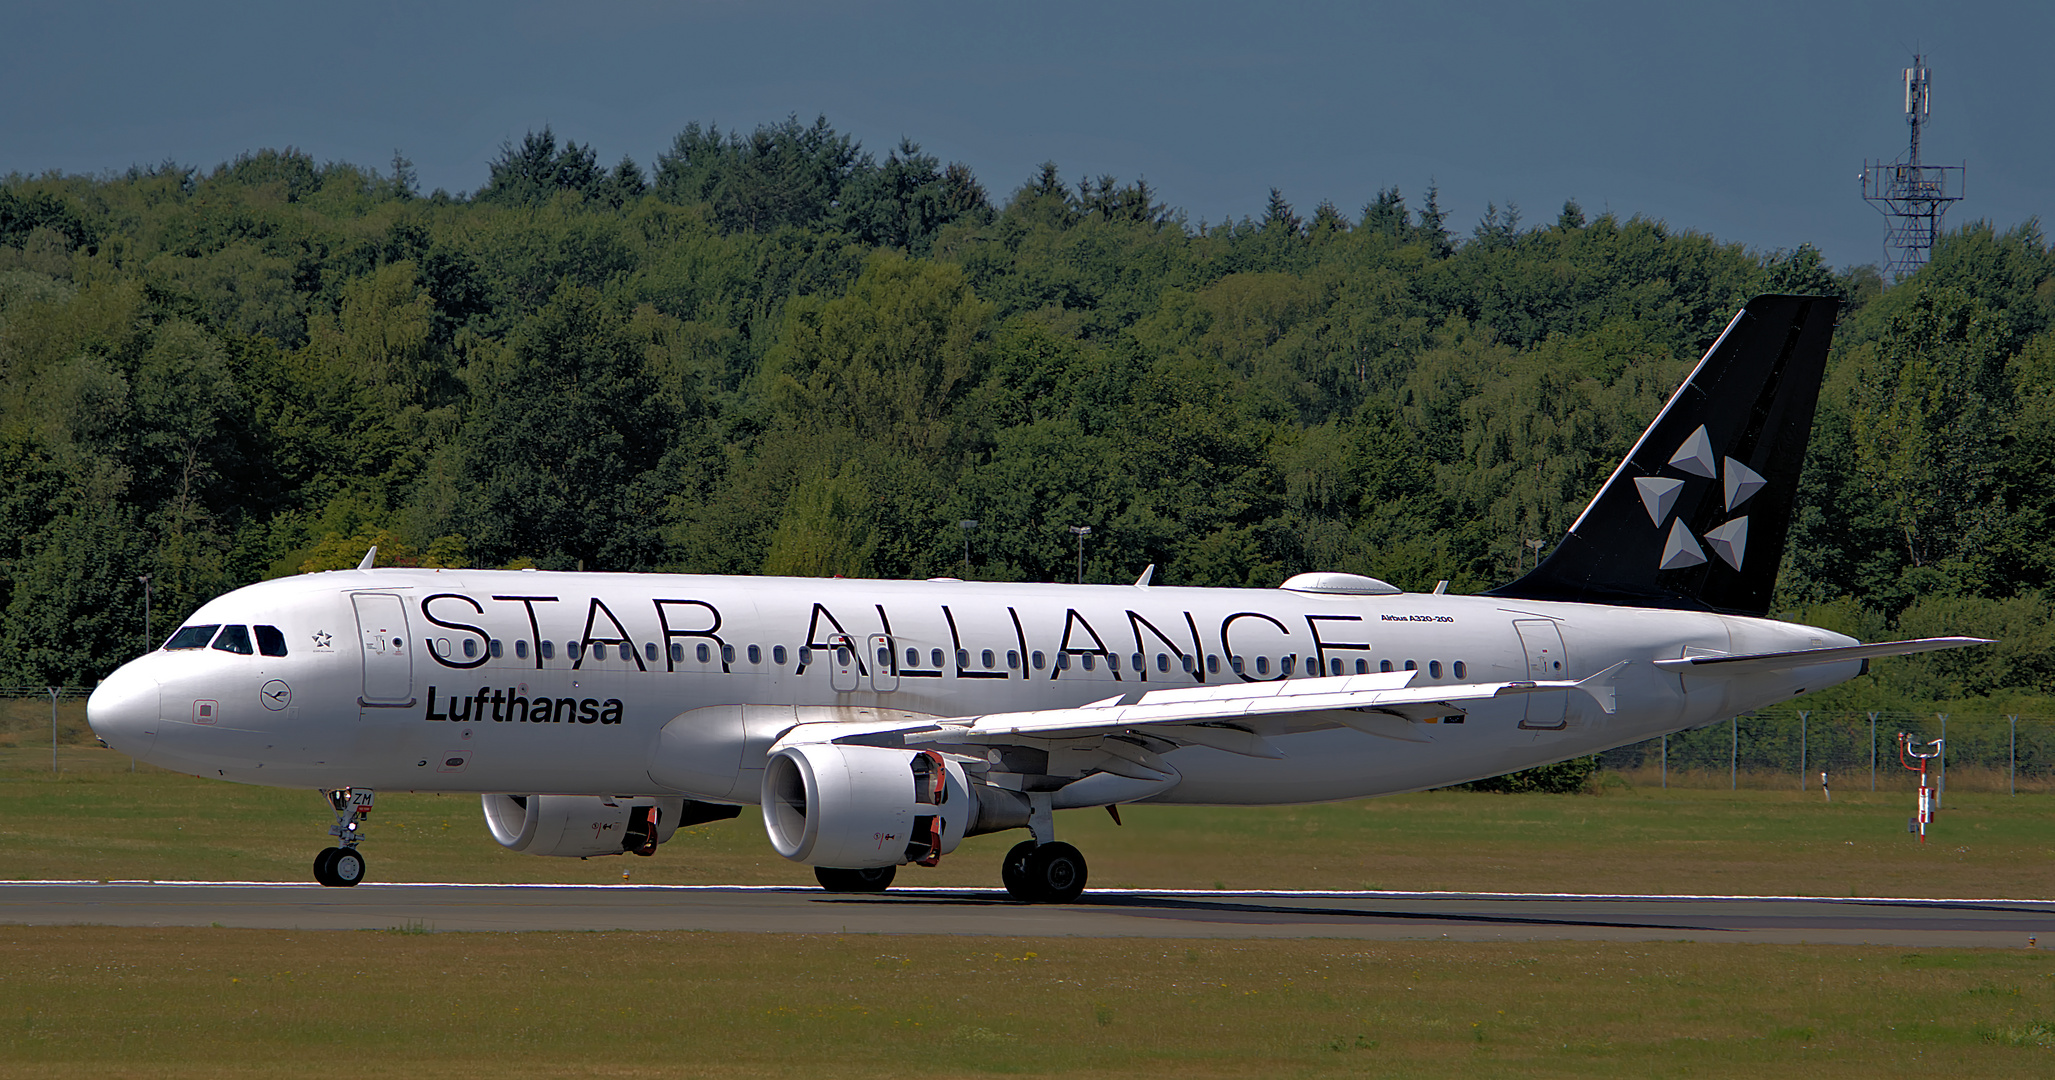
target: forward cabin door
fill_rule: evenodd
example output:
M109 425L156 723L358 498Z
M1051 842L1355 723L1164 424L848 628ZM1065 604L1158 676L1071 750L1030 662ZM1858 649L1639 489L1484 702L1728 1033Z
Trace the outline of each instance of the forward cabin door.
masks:
M361 636L363 661L363 692L359 704L372 707L405 707L415 704L412 688L411 654L405 609L400 597L389 594L359 593L352 596Z
M1527 659L1527 679L1535 681L1558 681L1564 679L1569 669L1560 631L1555 621L1542 619L1513 621ZM1566 690L1522 695L1526 702L1525 717L1519 727L1532 730L1559 730L1565 728L1568 697Z

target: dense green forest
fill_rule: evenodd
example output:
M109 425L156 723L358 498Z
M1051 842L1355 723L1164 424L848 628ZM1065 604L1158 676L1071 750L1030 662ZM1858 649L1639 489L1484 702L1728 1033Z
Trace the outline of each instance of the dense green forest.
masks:
M143 574L152 575L158 636L205 598L263 577L349 565L374 541L385 560L411 564L1055 580L1076 575L1073 525L1086 525L1085 578L1127 581L1152 562L1162 583L1265 587L1306 568L1368 572L1408 588L1478 589L1511 577L1564 528L1740 303L1759 291L1830 292L1846 301L1779 600L1780 612L1870 638L1961 631L2005 638L2000 646L1893 663L1837 692L1846 701L2025 700L2055 693L2055 258L2036 224L1959 228L1914 278L1887 288L1870 266L1835 272L1806 244L1766 254L1641 217L1589 216L1571 200L1543 224L1495 206L1467 231L1447 219L1431 183L1412 200L1391 186L1354 214L1324 202L1305 214L1275 190L1259 218L1194 224L1139 180L1064 178L1052 163L1003 196L907 141L878 157L826 123L792 120L743 134L692 124L647 169L541 131L505 148L474 193L420 192L404 157L379 170L264 149L206 171L172 163L101 176L7 176L0 197L0 684L91 684L142 644Z

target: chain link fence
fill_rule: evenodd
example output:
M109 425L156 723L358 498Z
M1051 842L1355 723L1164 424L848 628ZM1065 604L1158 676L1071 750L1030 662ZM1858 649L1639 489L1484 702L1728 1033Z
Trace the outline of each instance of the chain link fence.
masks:
M1898 734L1905 731L1919 744L1943 738L1942 755L1929 764L1930 783L1947 790L2025 794L2055 792L2055 718L2008 714L1860 712L1777 709L1743 714L1728 721L1612 749L1600 756L1600 768L1625 775L1632 783L1679 787L1820 790L1823 772L1829 789L1907 791L1917 787L1916 773L1901 767Z

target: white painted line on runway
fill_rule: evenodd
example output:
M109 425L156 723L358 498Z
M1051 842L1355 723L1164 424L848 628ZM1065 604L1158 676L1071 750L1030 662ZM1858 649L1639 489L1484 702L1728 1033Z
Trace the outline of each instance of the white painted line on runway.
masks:
M1621 894L1549 892L1468 892L1462 891L1131 889L1088 888L1090 895L1132 897L1234 897L1336 899L1557 901L1574 900L1636 902L1783 902L1925 906L2008 904L2055 910L2055 900L2016 898L1940 898L1717 894ZM609 891L628 892L756 892L805 894L823 892L818 887L799 885L707 885L632 883L404 882L365 882L354 888L375 890L394 888ZM243 880L123 879L104 880L0 880L0 886L189 886L327 889L317 883ZM896 886L881 895L986 893L1004 895L1004 890L986 887Z

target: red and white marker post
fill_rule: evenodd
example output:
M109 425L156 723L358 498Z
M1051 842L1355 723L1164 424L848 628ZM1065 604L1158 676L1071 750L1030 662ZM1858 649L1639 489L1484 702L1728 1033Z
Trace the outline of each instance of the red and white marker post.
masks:
M1910 771L1916 771L1919 775L1917 814L1911 824L1915 827L1908 831L1917 831L1921 843L1925 843L1927 826L1931 822L1933 808L1932 791L1928 783L1927 763L1941 755L1944 739L1938 739L1923 743L1916 743L1912 734L1901 732L1897 735L1901 753L1901 764ZM1922 753L1914 747L1923 745L1931 748L1929 752Z

